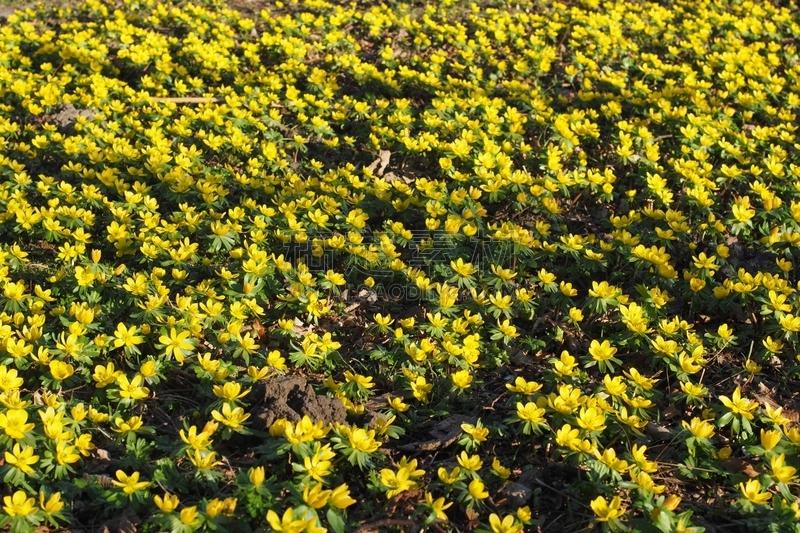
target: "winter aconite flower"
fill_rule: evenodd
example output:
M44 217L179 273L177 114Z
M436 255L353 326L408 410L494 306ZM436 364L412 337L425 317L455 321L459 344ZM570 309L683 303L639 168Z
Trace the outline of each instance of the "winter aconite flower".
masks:
M746 499L754 504L763 505L771 499L772 494L768 492L762 492L762 487L758 479L751 479L745 483L740 483L739 488L742 494Z
M770 460L770 468L772 471L772 477L779 483L789 483L793 481L797 472L796 468L786 465L785 459L787 459L783 453L778 456L773 456Z
M177 508L179 504L179 500L177 496L173 494L166 494L162 497L158 495L154 496L154 502L156 505L163 513L168 514L172 512Z
M243 422L250 417L250 413L245 413L242 407L231 408L230 404L226 403L222 406L221 411L213 410L211 414L213 419L234 430L244 429Z
M480 479L476 478L469 483L468 488L469 495L476 500L480 500L485 499L489 497L489 493L485 489L485 485Z
M192 334L188 331L182 331L178 332L175 328L171 328L169 334L160 336L159 341L162 345L167 356L173 356L179 363L183 362L185 358L194 348L194 343L189 340Z
M29 432L35 427L35 424L27 422L28 418L28 413L23 409L9 409L5 412L0 412L0 427L5 433L9 437L16 440L24 439Z
M713 437L715 430L713 425L706 421L702 420L698 417L694 417L689 424L683 420L682 424L684 428L689 430L695 438L706 439Z
M358 502L351 497L349 488L347 484L341 484L331 490L328 502L331 506L340 509L344 509Z
M142 386L144 377L137 373L130 382L124 374L122 374L117 377L116 381L119 387L119 396L124 399L137 400L144 399L150 394L150 390L146 387Z
M5 496L3 499L3 511L10 517L27 517L37 512L36 501L33 497L28 497L24 491L18 490L10 496Z
M621 507L621 500L619 496L614 496L610 503L602 496L599 496L591 502L590 505L596 516L598 521L605 522L615 520L624 515L625 511Z
M741 416L749 420L753 420L754 416L752 412L758 407L758 403L741 396L741 389L737 386L731 398L724 396L720 396L719 400L729 409L732 414Z
M281 518L274 510L269 510L266 517L269 524L274 531L285 533L300 533L306 530L309 520L306 520L304 517L296 518L293 508L287 508Z
M39 455L34 455L34 448L31 446L21 447L19 443L15 443L11 452L7 451L5 453L5 459L6 463L18 469L26 474L33 474L35 470L31 467L39 460Z
M145 489L151 485L151 482L143 481L139 481L140 476L140 472L134 472L130 475L128 475L122 470L117 470L115 475L117 479L112 481L113 485L122 489L125 494L130 495L134 494L134 493Z
M284 532L346 531L391 517L395 529L467 529L516 533L542 526L571 532L588 526L613 532L642 529L695 532L704 487L737 500L714 517L756 530L781 529L800 517L797 499L800 435L789 392L769 386L798 380L800 202L798 16L793 2L632 2L628 1L510 2L262 2L258 13L242 13L215 1L87 0L56 11L33 6L7 15L0 32L0 467L0 530L76 529L87 494L113 514L132 505L148 530L186 533L259 527ZM573 510L552 523L546 497L516 502L511 485L533 475L531 456L572 466L589 482L557 487ZM759 473L752 480L735 470L743 452ZM671 458L650 445L668 433ZM94 471L110 458L124 473ZM415 460L395 455L400 449L423 453ZM664 493L681 484L684 498Z
M502 520L497 514L493 513L489 517L489 524L493 533L521 533L525 527L521 524L516 523L513 515L506 515Z

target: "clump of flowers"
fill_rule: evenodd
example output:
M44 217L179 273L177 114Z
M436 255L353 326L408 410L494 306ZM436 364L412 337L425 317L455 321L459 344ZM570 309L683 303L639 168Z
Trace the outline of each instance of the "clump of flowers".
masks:
M143 517L142 528L187 533L201 530L352 531L376 514L401 528L517 532L565 517L613 531L696 531L692 518L723 519L748 529L796 527L800 433L785 388L800 372L800 320L794 247L800 242L800 176L795 123L800 100L796 8L763 3L552 2L535 8L462 0L361 6L316 0L273 3L248 16L214 0L184 5L152 0L83 0L71 6L26 8L11 14L0 33L0 472L0 527L16 532L102 523L119 515ZM671 491L686 486L715 498L709 506ZM550 474L565 477L564 489L549 487ZM674 454L667 461L657 450L666 441Z

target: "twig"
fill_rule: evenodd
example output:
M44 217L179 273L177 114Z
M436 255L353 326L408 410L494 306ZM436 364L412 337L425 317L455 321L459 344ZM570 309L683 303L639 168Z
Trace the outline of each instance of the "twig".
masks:
M549 523L542 528L542 531L546 531L559 520L565 515L562 514L564 513L560 514Z
M571 500L575 503L588 510L592 510L591 507L579 501L573 497L568 494L549 485L543 481L538 479L534 482L560 495L569 500Z
M366 533L379 532L381 527L400 526L418 526L417 522L413 520L399 519L383 519L368 524L364 524L355 531L355 533Z
M713 473L718 472L715 470L707 469L699 467L694 466L690 466L682 464L668 463L669 462L658 461L658 464L661 465L670 467L677 468L683 467L689 470L695 470L704 472ZM668 478L663 478L666 479Z

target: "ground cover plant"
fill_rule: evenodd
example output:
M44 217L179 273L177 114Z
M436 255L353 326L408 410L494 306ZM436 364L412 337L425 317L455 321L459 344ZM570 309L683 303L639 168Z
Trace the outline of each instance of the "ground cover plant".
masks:
M149 531L486 531L798 531L800 438L797 245L800 241L800 160L796 135L800 88L797 10L756 1L598 2L451 1L410 3L272 2L236 10L220 3L91 0L62 7L25 8L0 25L0 372L0 528Z

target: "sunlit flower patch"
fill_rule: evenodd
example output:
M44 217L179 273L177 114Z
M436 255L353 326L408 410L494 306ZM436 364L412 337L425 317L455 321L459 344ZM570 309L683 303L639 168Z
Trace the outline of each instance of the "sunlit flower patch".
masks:
M575 530L702 531L711 523L739 530L795 530L799 516L800 416L795 390L800 366L797 247L800 242L800 170L795 117L800 101L798 10L760 2L464 2L364 4L317 1L270 3L247 15L218 3L89 0L60 8L30 8L13 13L0 29L0 528L22 533L42 527L168 531L479 531L496 533Z

